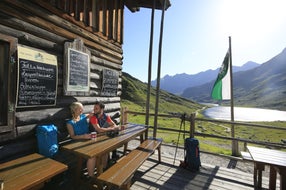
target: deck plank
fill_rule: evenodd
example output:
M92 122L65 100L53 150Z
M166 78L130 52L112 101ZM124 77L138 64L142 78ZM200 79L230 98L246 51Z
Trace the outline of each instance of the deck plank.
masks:
M194 173L187 170L179 167L179 160L177 160L173 166L173 158L162 156L162 161L159 165L157 162L157 156L158 155L154 154L141 166L135 174L132 181L133 183L130 190L158 189L163 190L186 189L198 190L207 189L235 190L249 190L254 189L253 182L253 174L240 171L239 170L226 168L203 163L200 171ZM268 186L268 178L263 176L263 183L262 185L265 190ZM279 184L279 180L277 180L277 185L276 189L280 188Z

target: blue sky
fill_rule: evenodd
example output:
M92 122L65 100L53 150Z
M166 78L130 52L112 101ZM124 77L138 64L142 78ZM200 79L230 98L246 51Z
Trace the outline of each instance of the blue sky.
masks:
M264 63L282 51L286 46L286 13L285 9L286 5L286 0L171 0L171 6L165 13L162 54L161 71L161 78L167 74L172 76L179 73L195 74L210 69L215 69L221 66L224 57L228 48L228 37L231 36L232 40L232 57L233 65L239 66L244 64L249 61L253 61L259 63ZM151 10L147 9L141 8L139 12L131 13L126 7L124 15L123 71L128 73L144 82L147 82L148 72L149 46L150 34ZM156 79L157 73L159 39L161 16L161 11L155 11L155 18L153 54L152 80Z

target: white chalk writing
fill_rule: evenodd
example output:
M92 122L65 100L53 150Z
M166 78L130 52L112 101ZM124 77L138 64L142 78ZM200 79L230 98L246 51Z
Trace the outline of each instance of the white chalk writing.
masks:
M20 59L19 64L19 71L18 94L18 100L17 105L20 106L44 105L50 105L55 103L56 93L56 77L57 79L56 65L45 64L43 63L35 62L28 60Z

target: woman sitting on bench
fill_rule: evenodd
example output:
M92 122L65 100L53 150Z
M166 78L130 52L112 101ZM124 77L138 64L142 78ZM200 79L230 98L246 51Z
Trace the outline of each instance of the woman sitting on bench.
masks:
M74 139L91 139L91 137L89 129L89 124L87 119L92 115L90 114L83 114L83 105L79 102L73 102L70 106L70 110L72 115L72 119L67 121L67 129L71 138ZM87 166L88 174L90 177L94 177L95 161L96 161L95 158L91 158L87 160Z

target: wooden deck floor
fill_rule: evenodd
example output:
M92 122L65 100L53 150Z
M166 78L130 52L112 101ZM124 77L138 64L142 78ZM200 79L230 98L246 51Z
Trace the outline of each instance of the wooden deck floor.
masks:
M254 189L253 182L253 163L240 161L236 162L231 159L216 155L212 155L204 153L201 154L201 159L202 165L199 172L193 172L179 167L179 162L183 159L178 156L174 165L173 164L174 158L172 154L166 154L166 148L171 152L169 146L163 146L162 155L162 162L158 164L158 158L157 151L139 168L132 179L132 183L131 190L182 190L186 189L197 190L206 190L210 189L217 190L249 190ZM79 187L74 187L72 181L74 173L70 171L47 184L43 190L57 189L64 190L95 190L94 186L90 186L87 182L83 182ZM268 180L269 171L263 173L262 186L264 190L268 188ZM279 174L277 177L276 190L280 189L279 178ZM119 154L124 153L120 149ZM179 155L183 157L183 154Z
M132 190L148 189L149 190L157 189L164 190L178 190L185 189L200 190L204 189L225 190L247 190L254 189L253 182L253 174L244 172L234 169L230 169L222 167L210 165L203 163L200 171L196 172L195 173L179 167L179 160L173 166L173 158L162 157L162 162L158 165L157 159L157 155L153 155L152 157L143 164L135 174L133 178L133 183L131 187ZM264 189L268 189L268 178L263 177L263 183L262 185ZM279 189L279 181L277 181L277 185L276 189Z

